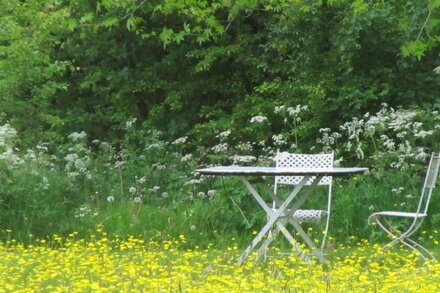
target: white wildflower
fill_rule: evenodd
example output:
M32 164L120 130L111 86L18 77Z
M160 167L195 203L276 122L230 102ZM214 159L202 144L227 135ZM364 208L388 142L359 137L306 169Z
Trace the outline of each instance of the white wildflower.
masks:
M127 130L131 129L133 125L137 120L136 116L135 118L134 118L130 120L126 121L125 128Z
M283 138L283 134L279 134L277 135L273 135L272 138L273 142L275 146L279 146L283 145L287 143L285 139Z
M50 186L50 185L49 181L47 177L43 176L42 179L42 187L44 190L48 190Z
M203 182L203 179L191 179L184 183L184 185L194 185L199 184Z
M152 165L152 168L156 170L165 170L166 168L166 166L162 164L158 163L156 163Z
M35 148L40 151L44 152L48 152L48 150L47 143L41 143L37 145L36 146Z
M115 199L114 196L108 196L107 198L107 202L111 202L110 203L114 202Z
M186 142L188 137L186 136L178 138L171 143L171 144L175 145L182 144Z
M156 149L160 149L161 148L161 144L157 143L153 143L151 144L146 146L145 149L147 151Z
M159 186L154 186L153 188L149 189L149 190L153 192L157 192L160 188Z
M281 106L275 106L274 111L275 114L277 114L281 113L285 111L286 107L287 106L283 105Z
M256 158L255 156L251 156L247 155L248 156L233 155L235 156L230 157L234 164L243 163L250 163L256 160Z
M78 172L68 172L67 174L70 179L73 179L80 175Z
M216 138L224 138L228 137L231 133L231 131L229 130L221 132L217 135L216 134Z
M133 194L134 193L136 193L137 189L134 187L130 187L129 190L129 192Z
M192 154L186 154L188 155L184 155L181 159L181 162L186 162L191 160L192 158Z
M414 137L425 138L425 137L433 135L433 131L429 131L419 130L421 131L414 130L413 133L414 133Z
M240 143L235 147L239 150L244 152L248 152L253 150L253 148L251 142L242 142Z
M212 147L211 150L215 153L225 152L228 148L228 144L226 143L221 143L219 144L218 144Z
M83 131L79 132L75 132L71 133L68 137L73 141L76 141L85 139L87 136L87 134Z
M28 148L27 153L24 157L25 157L25 159L32 161L36 161L37 159L37 157L34 150L30 149L29 150Z
M114 165L114 166L116 169L120 168L125 165L125 161L116 161Z
M403 131L398 133L397 132L396 137L400 138L404 138L407 134L407 131Z
M83 159L77 158L74 163L75 167L80 171L84 171L83 172L87 169L88 163Z
M356 153L357 158L362 159L364 158L364 153L362 149L360 144L359 144L356 149L355 153Z
M251 117L250 122L251 123L261 123L267 120L268 118L264 116L262 116L256 115L258 116Z

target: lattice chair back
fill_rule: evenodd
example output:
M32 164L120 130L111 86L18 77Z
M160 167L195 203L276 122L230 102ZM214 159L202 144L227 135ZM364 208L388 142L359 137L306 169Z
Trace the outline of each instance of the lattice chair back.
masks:
M312 168L320 168L324 169L333 167L333 153L325 154L298 154L283 152L279 152L281 153L277 153L276 160L276 168L301 168L305 169ZM275 179L275 192L276 194L278 184L297 185L301 180L304 176L277 176ZM328 176L324 176L317 185L332 185L332 177ZM311 177L306 183L306 185L311 185L316 177Z
M432 153L428 167L420 200L418 207L418 213L427 214L428 209L431 198L432 192L435 187L437 180L439 171L440 163L440 153ZM423 207L423 210L420 209Z
M282 152L277 154L276 159L276 168L300 168L304 169L317 168L328 169L333 167L334 153L324 154L298 154ZM326 218L324 231L321 243L321 251L322 253L325 246L330 220L330 213L332 197L332 177L328 176L324 176L317 184L320 185L328 186L327 203L327 210L309 209L300 209L295 211L293 215L293 219L298 222L315 223L320 223L322 218ZM303 176L275 176L274 193L277 194L277 190L278 184L289 185L297 185L302 180ZM306 185L311 185L315 179L315 177L311 177L306 183ZM275 202L273 202L273 206L275 209Z

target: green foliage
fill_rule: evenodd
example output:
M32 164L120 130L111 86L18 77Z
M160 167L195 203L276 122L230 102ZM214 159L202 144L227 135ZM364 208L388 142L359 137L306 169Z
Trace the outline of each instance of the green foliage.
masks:
M30 232L43 235L80 229L85 235L101 221L114 228L114 234L152 233L151 228L175 236L182 230L193 235L194 239L217 237L227 230L239 234L265 218L258 212L254 218L243 219L237 211L241 210L247 215L257 212L238 182L230 181L226 184L237 188L228 190L214 182L206 182L192 173L196 166L208 164L270 164L276 149L305 152L333 149L347 163L368 165L376 174L359 186L343 182L340 192L354 195L340 198L339 209L380 201L369 189L370 185L386 186L386 182L373 181L388 177L391 163L401 163L406 175L415 166L421 166L421 159L413 156L439 148L438 114L432 114L440 109L438 98L439 75L435 73L439 51L439 1L347 1L343 0L321 1L252 0L226 1L167 0L163 1L71 1L0 1L0 126L0 199L2 228L11 228L23 238ZM391 119L409 112L418 113L409 123L423 123L423 127L412 126L411 131L433 131L425 138L388 129ZM381 113L382 102L388 104L384 125L354 126L356 121L368 120L364 113ZM354 213L336 220L335 225L355 230L363 225ZM386 149L384 135L395 142L395 149ZM358 188L368 194L361 200L355 195ZM24 156L28 147L35 156L35 160ZM211 187L219 196L206 196ZM348 230L338 230L337 235L347 236ZM361 132L352 137L349 128ZM46 180L51 183L48 190L42 182ZM134 198L141 198L142 204L134 203ZM115 199L113 206L106 199L110 197ZM192 224L202 235L193 233ZM324 141L331 138L337 141L332 144ZM433 218L433 226L440 220Z

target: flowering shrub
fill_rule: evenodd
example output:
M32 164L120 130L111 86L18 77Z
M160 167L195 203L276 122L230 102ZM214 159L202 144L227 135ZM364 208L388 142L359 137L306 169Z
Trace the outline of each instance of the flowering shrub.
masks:
M387 106L373 115L367 114L360 118L354 118L340 126L338 132L323 128L316 132L317 143L307 143L305 133L309 134L313 114L306 105L291 106L275 106L245 117L241 130L230 123L219 124L204 144L194 145L199 140L195 132L165 140L162 132L140 127L133 118L120 126L127 135L118 145L90 138L84 131L75 132L67 137L68 143L63 147L42 143L24 152L16 147L18 133L6 123L0 130L0 192L1 228L12 228L22 241L30 233L42 236L56 232L69 232L73 229L87 235L96 224L102 222L114 228L113 233L124 235L135 232L150 236L153 230L162 230L174 236L182 231L191 231L191 227L196 227L197 236L192 238L192 244L209 241L209 237L217 237L208 231L221 230L233 233L246 231L260 225L265 219L265 215L251 199L240 181L235 178L218 179L199 175L193 171L199 166L216 164L271 165L277 150L299 152L335 151L336 163L368 166L376 177L367 176L345 182L336 180L334 186L337 196L333 206L337 210L344 210L343 216L337 213L332 217L333 227L330 232L342 240L349 231L356 230L359 235L367 238L366 219L371 212L383 209L408 209L413 207L419 185L418 170L430 149L435 149L439 136L439 116L437 112L395 110ZM313 196L305 205L319 206L320 198ZM435 215L429 223L434 226L440 223L440 218ZM391 174L397 167L402 174ZM433 206L438 205L434 195ZM281 126L272 130L273 125Z
M360 161L372 166L376 169L396 169L407 171L412 167L424 161L431 151L435 151L436 143L433 139L440 134L440 117L437 111L419 111L396 110L384 104L382 109L373 115L366 113L363 118L354 118L339 127L340 132L333 132L328 128L324 128L320 129L321 137L317 139L317 143L321 145L324 151L334 150L338 159L353 162ZM420 121L426 120L426 124Z
M17 135L17 131L13 128L7 123L0 127L0 161L4 161L8 163L11 167L22 163L23 162L17 153L18 149L16 148L15 144L18 139Z

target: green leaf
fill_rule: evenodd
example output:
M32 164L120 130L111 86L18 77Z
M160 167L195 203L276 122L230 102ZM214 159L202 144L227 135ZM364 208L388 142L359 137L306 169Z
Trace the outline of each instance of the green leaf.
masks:
M429 0L429 7L432 9L439 8L440 6L440 0Z
M80 19L80 23L86 23L92 21L94 18L94 14L92 13L88 13L84 14Z
M102 23L105 27L112 27L117 25L119 21L119 19L117 17L113 16L111 17L109 17L105 19L104 20Z
M137 31L138 29L138 25L143 22L143 19L139 17L133 16L132 16L127 19L126 26L128 31Z
M77 27L77 23L76 20L71 18L71 20L70 18L67 22L67 27L68 31L72 31Z
M362 0L357 0L353 2L352 7L355 14L358 14L363 12L367 10L368 8L368 3L366 1Z
M428 46L426 43L421 40L417 40L410 42L402 46L402 50L403 56L407 57L410 56L414 56L419 60L423 57L426 50Z
M176 33L174 37L174 41L178 44L180 44L184 39L185 35L185 31L181 31L177 33Z
M159 36L159 37L162 42L164 46L164 48L168 45L169 45L172 40L173 32L173 30L166 27L165 26L162 30L162 31Z

